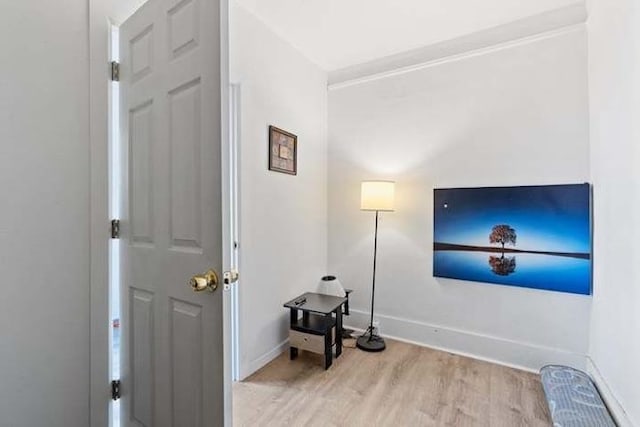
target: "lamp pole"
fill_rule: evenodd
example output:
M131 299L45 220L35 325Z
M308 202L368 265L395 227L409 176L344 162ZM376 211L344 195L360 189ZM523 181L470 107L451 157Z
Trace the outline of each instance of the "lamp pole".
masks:
M380 211L376 210L375 219L374 247L373 273L372 286L371 310L370 321L370 325L369 327L370 331L370 335L369 340L371 340L374 331L373 327L374 311L375 291L376 277L377 250L377 240L379 217L379 212Z
M384 350L386 347L384 340L379 336L374 333L373 321L374 317L375 290L376 278L377 250L377 239L379 219L379 210L376 210L375 219L374 246L373 274L372 283L371 308L370 320L370 324L367 331L360 337L356 340L356 346L362 350L370 352L378 352Z
M375 211L374 251L372 285L370 321L367 330L356 340L356 347L364 351L373 352L383 351L386 347L384 339L375 333L373 324L374 320L375 296L376 279L377 257L377 246L379 222L379 212L390 212L394 211L394 206L395 184L393 181L362 181L361 186L361 205L360 209L364 211Z

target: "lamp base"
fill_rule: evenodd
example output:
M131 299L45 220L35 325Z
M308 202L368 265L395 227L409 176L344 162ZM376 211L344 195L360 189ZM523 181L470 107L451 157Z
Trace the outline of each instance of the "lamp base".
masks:
M356 345L361 350L369 352L379 352L385 350L386 346L383 338L379 336L375 335L370 335L366 333L365 334L357 338Z

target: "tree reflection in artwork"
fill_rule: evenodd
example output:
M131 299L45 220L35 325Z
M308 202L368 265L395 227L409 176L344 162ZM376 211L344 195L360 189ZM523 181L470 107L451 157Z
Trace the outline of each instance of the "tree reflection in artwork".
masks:
M500 257L496 256L489 256L489 264L493 273L500 276L507 276L515 272L516 266L516 257L505 257L504 254Z

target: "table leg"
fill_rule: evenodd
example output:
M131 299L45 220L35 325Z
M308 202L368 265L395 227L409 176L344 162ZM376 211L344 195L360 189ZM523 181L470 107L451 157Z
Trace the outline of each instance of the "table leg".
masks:
M342 306L339 306L336 311L336 332L335 336L336 348L336 359L341 355L343 346L343 339L342 310Z
M329 368L332 364L332 344L331 340L332 336L331 331L330 329L325 335L325 370Z
M290 308L290 328L296 321L297 323L298 315L298 310L292 308L291 310ZM293 360L297 358L298 354L298 348L290 346L290 360Z

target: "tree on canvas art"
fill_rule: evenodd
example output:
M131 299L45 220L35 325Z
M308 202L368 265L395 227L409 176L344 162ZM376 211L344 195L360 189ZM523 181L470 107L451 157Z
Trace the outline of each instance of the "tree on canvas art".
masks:
M492 229L489 239L490 243L498 243L502 245L502 249L504 249L506 243L515 246L517 237L515 228L514 230L510 225L503 224L501 225L495 225Z

